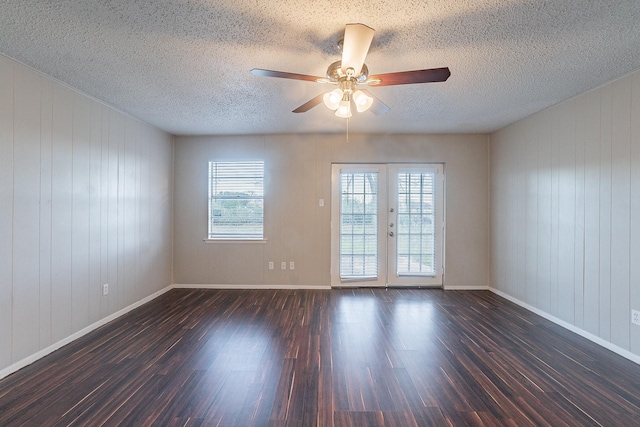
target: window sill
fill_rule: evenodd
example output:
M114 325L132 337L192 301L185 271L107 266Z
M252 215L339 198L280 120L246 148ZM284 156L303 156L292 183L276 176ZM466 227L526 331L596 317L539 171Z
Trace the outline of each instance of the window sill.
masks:
M230 244L228 243L237 244L262 244L267 242L267 239L211 239L205 238L202 242L209 243L213 243Z

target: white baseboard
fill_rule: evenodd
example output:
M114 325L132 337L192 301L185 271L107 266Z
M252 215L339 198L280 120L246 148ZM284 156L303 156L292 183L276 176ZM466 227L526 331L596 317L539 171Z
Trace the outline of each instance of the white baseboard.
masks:
M222 290L226 289L229 290L331 290L331 285L299 285L277 284L246 285L244 284L174 284L172 288L183 289L217 289Z
M331 285L300 285L278 284L262 284L258 285L236 284L174 284L172 288L183 289L197 289L240 290L258 290L262 289L279 290L285 289L300 290L328 290L332 289ZM485 285L473 286L448 286L444 285L444 290L489 290L489 287ZM347 288L350 286L340 286L337 288ZM441 289L438 287L433 287L433 289ZM430 287L423 287L423 289L427 289ZM384 289L384 287L379 287L379 289Z
M490 287L489 290L494 293L530 311L548 320L597 344L613 352L638 364L640 364L640 356L613 344L595 335L547 313L497 289Z
M4 378L9 375L29 365L81 337L108 323L150 301L165 293L174 287L170 285L161 290L102 319L63 339L15 363L1 370L0 371L0 379Z

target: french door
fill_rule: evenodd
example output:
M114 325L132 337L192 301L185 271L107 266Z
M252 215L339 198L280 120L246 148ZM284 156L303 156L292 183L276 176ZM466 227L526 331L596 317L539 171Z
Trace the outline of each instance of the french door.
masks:
M332 168L332 212L331 217L332 231L332 261L331 276L332 286L431 286L435 287L442 286L443 276L443 250L444 224L443 220L444 190L443 164L334 164Z

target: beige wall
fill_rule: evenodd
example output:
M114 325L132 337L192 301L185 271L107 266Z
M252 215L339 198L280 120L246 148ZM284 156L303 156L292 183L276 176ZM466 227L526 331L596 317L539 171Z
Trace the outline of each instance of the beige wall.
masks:
M491 135L491 215L492 241L491 282L493 287L529 305L633 354L640 355L640 326L630 324L630 309L640 310L640 71L529 117Z
M486 287L488 283L488 147L486 135L350 135L348 143L344 135L268 135L255 136L178 137L175 146L174 241L174 282L180 284L314 287L330 285L330 212L331 162L445 162L446 186L446 258L445 287ZM265 243L203 243L207 233L207 161L212 160L239 160L244 159L265 159ZM295 261L297 269L282 271L278 268L281 261ZM268 270L268 261L276 262L276 270ZM319 207L319 199L324 199L325 207Z
M120 113L5 57L0 55L0 371L80 331L84 328L166 287L171 284L172 136ZM101 296L102 283L110 284L109 296Z

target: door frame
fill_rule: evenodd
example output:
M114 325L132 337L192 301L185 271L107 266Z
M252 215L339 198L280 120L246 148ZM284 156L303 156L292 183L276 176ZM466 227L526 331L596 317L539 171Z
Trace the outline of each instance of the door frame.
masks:
M386 287L386 272L387 264L386 260L387 246L387 238L381 240L380 236L386 234L386 212L380 208L380 200L387 200L387 169L386 164L332 164L331 205L331 287ZM350 279L341 279L340 274L340 218L341 192L333 190L340 189L340 174L344 170L351 172L378 172L378 204L377 213L378 217L377 232L378 273L376 278ZM335 216L336 208L338 212L337 219ZM384 262L379 261L384 256Z
M434 242L435 246L434 251L436 272L429 275L400 275L396 273L397 269L396 263L397 257L397 227L392 227L387 231L396 233L392 238L387 232L387 264L387 286L392 287L442 287L444 272L444 234L445 230L444 221L444 165L440 163L423 163L419 164L409 163L390 163L387 168L388 184L387 224L393 223L397 224L398 184L396 177L398 172L434 172L433 190L434 194ZM390 212L392 206L395 212Z
M392 286L407 287L425 287L444 288L445 253L445 182L444 163L431 163L427 162L415 163L390 163L332 163L331 188L331 287L388 287ZM388 255L389 251L390 214L389 209L391 185L397 186L396 182L392 182L390 170L437 170L436 177L436 205L435 209L436 223L436 248L435 252L438 271L433 276L402 276L397 280L389 280L391 262ZM359 172L375 171L379 173L378 204L378 278L352 279L340 279L340 205L341 201L340 182L340 173L344 170Z

